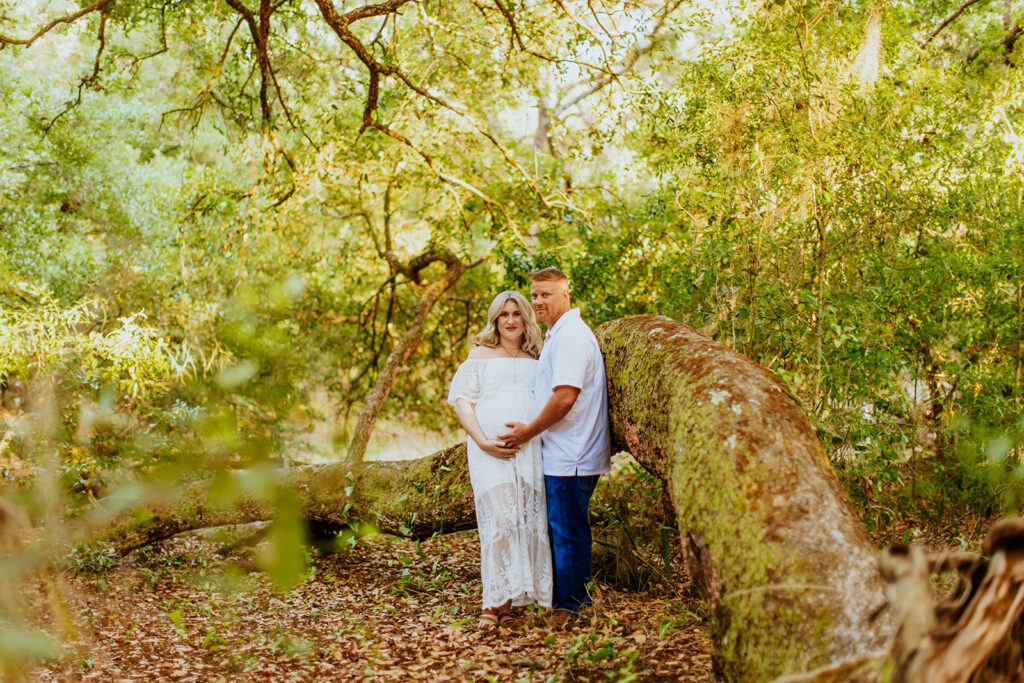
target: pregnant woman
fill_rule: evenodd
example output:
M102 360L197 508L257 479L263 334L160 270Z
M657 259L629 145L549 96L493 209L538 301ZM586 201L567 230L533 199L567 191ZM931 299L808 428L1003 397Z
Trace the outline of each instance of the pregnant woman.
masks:
M544 482L539 437L514 450L496 440L497 434L506 431L506 422L530 422L537 412L533 396L534 374L542 343L541 332L529 302L517 291L504 291L495 298L488 311L486 328L477 336L475 347L454 376L448 399L469 437L467 444L469 472L474 493L481 552L482 597L483 607L478 626L483 629L509 624L513 618L511 607L532 604L549 607L552 600L553 573L548 536Z

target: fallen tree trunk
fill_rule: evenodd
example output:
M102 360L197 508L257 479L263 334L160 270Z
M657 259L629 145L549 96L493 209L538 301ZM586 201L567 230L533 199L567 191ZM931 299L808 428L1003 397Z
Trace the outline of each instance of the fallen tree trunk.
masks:
M885 599L876 561L877 553L860 524L805 414L774 375L741 355L669 318L646 316L613 321L596 330L607 368L610 411L614 440L663 481L675 507L690 575L711 605L715 668L729 680L757 680L807 670L880 649L891 629L887 621L872 621L871 616Z
M372 524L386 533L424 539L437 532L446 533L475 528L476 522L464 444L460 444L417 460L294 467L281 472L286 479L279 484L294 494L303 514L311 524L323 529L339 529L352 519ZM203 481L191 484L168 501L151 501L144 506L119 515L95 540L109 543L121 554L188 530L273 519L276 507L263 497L248 495L233 499L229 506L217 505L216 483Z

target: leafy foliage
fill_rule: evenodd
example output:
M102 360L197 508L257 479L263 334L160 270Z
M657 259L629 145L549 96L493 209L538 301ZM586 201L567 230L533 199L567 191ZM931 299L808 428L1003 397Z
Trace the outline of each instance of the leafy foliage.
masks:
M395 2L366 5L284 0L264 20L245 3L147 1L90 3L80 17L40 29L81 9L74 3L0 2L0 413L0 457L22 490L6 495L41 529L107 491L125 498L165 493L181 480L214 475L226 506L254 491L283 510L263 563L286 588L307 572L302 527L270 473L281 462L334 459L352 439L356 416L408 333L422 323L422 335L390 387L381 417L395 423L446 430L456 423L441 399L491 296L541 265L563 267L591 324L641 312L678 318L747 354L782 377L810 414L870 528L881 533L905 519L957 520L964 509L985 516L1021 505L1024 408L1024 113L1019 0L997 8L976 4L955 15L942 3L796 2ZM660 546L663 529L634 528L630 515L647 504L623 493L607 501L617 548ZM466 271L424 317L416 313L440 273L439 253L482 265ZM44 652L31 635L0 629L6 648ZM623 651L614 643L580 643L580 656ZM348 17L341 31L327 7Z

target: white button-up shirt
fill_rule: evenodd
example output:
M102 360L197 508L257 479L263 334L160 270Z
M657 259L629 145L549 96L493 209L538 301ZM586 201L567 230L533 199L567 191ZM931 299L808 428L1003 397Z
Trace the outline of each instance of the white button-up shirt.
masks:
M606 473L610 468L610 443L606 379L603 357L594 334L582 319L578 307L565 312L546 333L544 346L536 369L534 393L538 408L542 408L552 396L555 387L566 385L579 388L580 392L568 415L542 433L542 457L545 476L586 476Z

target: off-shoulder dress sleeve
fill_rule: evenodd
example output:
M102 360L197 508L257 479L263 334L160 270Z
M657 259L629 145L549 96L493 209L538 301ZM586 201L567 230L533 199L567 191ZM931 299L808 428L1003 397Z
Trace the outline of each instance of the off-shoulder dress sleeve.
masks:
M482 381L483 359L471 359L464 362L458 369L451 383L447 402L454 407L456 399L461 398L473 403L477 402L482 393Z

